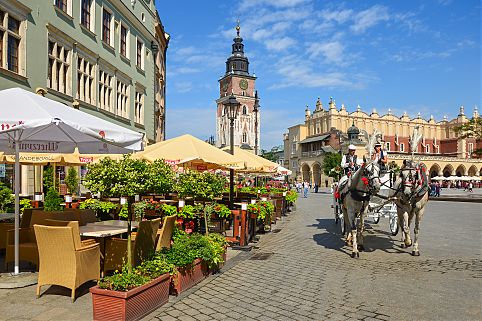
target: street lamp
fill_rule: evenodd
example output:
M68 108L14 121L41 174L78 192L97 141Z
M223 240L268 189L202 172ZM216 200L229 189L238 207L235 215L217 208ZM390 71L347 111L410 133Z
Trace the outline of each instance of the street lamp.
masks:
M227 110L227 116L230 121L230 153L234 156L234 122L239 112L240 104L236 99L233 93L229 96L228 100L223 103ZM229 201L230 209L234 209L233 203L234 191L234 169L230 169L230 188Z
M258 112L260 107L259 104L259 100L257 90L255 92L255 101L253 110L255 114L255 155L258 155Z

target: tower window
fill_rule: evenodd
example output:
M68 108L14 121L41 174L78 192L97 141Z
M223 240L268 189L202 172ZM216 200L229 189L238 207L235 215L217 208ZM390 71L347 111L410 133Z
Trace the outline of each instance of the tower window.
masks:
M244 104L242 112L244 114L242 115L247 115L247 108Z
M247 143L247 134L248 133L244 132L242 137L242 141L243 143Z

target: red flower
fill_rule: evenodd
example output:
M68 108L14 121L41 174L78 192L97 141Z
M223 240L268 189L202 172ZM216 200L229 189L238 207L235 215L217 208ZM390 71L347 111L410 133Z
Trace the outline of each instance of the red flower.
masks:
M362 177L362 182L363 180L364 185L368 185L369 181L368 182L368 178L364 177Z

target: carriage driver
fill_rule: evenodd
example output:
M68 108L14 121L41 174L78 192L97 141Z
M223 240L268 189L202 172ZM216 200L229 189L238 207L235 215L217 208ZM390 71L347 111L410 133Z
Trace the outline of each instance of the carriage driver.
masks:
M351 172L355 172L358 168L360 165L360 163L357 158L357 155L355 155L356 147L352 144L351 143L348 147L348 153L344 155L343 155L341 163L341 165L344 170L344 174L347 175Z

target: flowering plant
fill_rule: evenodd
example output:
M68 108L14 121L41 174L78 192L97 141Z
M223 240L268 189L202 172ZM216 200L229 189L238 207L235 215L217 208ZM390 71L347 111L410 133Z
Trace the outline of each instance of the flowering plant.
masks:
M230 216L231 215L231 211L226 205L222 204L217 204L216 202L213 207L213 212L220 218L226 218Z

